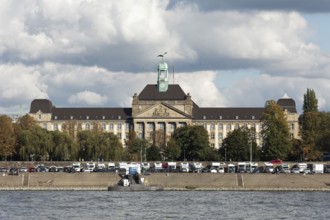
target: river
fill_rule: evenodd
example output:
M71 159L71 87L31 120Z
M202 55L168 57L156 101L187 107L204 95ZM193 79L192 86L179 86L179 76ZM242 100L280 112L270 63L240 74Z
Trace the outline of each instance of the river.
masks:
M260 219L315 219L319 220L324 219L330 219L330 213L329 192L283 192L253 191L249 192L235 191L171 191L149 192L119 192L97 191L0 191L0 220L6 220L35 219L33 220L60 219L74 220L123 219L218 219L251 219L255 220Z

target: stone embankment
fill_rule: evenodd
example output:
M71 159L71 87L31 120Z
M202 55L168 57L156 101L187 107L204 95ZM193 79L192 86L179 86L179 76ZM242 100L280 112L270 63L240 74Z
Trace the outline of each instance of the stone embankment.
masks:
M147 185L163 186L167 190L295 190L318 191L330 191L330 174L311 175L295 174L222 174L200 173L152 173L149 175L144 175L145 183ZM0 190L107 190L107 186L115 185L121 178L115 173L61 173L22 173L18 175L4 175L0 176Z

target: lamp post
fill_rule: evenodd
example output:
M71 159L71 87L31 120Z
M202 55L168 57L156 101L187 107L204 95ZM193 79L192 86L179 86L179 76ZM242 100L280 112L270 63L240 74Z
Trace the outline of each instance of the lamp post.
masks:
M142 145L140 145L140 158L142 164Z
M250 162L252 162L252 145L253 143L251 139L250 150Z
M227 162L226 149L226 147L224 148L225 152L225 162Z

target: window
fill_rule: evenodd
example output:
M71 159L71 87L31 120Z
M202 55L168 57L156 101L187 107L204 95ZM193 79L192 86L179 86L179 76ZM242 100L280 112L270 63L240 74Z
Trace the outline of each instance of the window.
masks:
M119 121L121 118L121 116L118 116Z
M213 130L215 129L215 124L212 122L210 126L210 129Z
M106 123L103 122L102 125L102 130L106 130Z
M57 116L54 116L54 119L57 120Z
M122 129L122 124L120 123L117 124L118 129Z
M143 133L139 133L138 135L140 139L143 139Z
M223 124L221 123L218 124L218 129L221 130L223 129Z
M212 140L215 139L215 135L216 134L212 133L211 132L210 137Z
M218 135L218 139L221 140L223 139L223 133L219 133Z
M154 123L148 123L149 127L149 130L154 130Z
M159 123L159 126L160 130L164 130L165 128L164 123Z
M175 130L175 123L170 123L170 130L173 130L171 131Z
M185 127L186 125L186 123L184 122L180 122L179 125L179 127Z
M207 124L205 123L203 123L203 127L206 129L207 128Z
M86 116L87 121L89 118L89 116Z
M42 116L41 118L41 114L38 115L39 120L41 120Z
M90 130L90 124L88 123L86 123L86 130Z
M220 121L222 118L222 116L219 116Z
M126 130L130 130L130 124L128 123L126 123Z
M102 116L103 121L105 118L105 116Z
M113 123L110 123L109 128L111 130L113 130L114 126Z
M71 121L73 118L73 116L70 116Z
M43 123L43 128L46 129L47 129L47 123Z
M143 126L144 128L143 123L139 123L138 126L139 124L139 130L143 130Z
M204 121L206 118L206 116L203 116Z
M291 130L294 130L294 123L291 123Z
M58 130L58 124L56 122L54 125L54 130Z
M120 133L118 133L117 136L120 140L122 138L122 134Z
M255 120L255 116L252 116L252 120Z
M226 126L227 131L228 130L231 130L231 124L229 122Z
M236 123L235 125L235 129L238 129L239 127L239 123Z
M236 116L235 119L238 120L239 118L239 116Z

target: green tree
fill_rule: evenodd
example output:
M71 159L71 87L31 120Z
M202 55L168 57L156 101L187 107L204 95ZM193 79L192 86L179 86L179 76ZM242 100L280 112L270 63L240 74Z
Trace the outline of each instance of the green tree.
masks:
M180 157L183 161L184 159L191 160L203 160L207 159L208 156L211 149L210 145L209 144L209 139L207 131L205 130L203 126L191 126L190 125L183 127L179 128L174 131L173 138L178 145L181 149L181 157Z
M259 151L256 143L256 139L255 130L242 127L234 130L228 133L227 137L223 140L222 146L219 150L220 154L221 154L223 159L226 157L227 160L240 161L245 161L250 160L250 152L253 154L252 157L253 160L258 160L259 158Z
M318 99L316 97L314 90L308 88L306 93L304 95L303 109L304 113L309 112L318 112Z
M262 140L263 144L262 151L262 159L264 160L279 159L286 160L291 150L292 145L290 137L289 129L285 114L282 108L273 100L266 102L266 107L262 117L263 128L261 133L262 135Z
M165 147L164 155L167 159L172 161L176 160L180 157L181 153L181 150L177 143L176 143L174 139L171 139L167 144L166 149Z
M96 160L95 153L97 143L96 140L96 133L93 132L89 130L85 130L83 131L79 131L77 134L78 154L79 159L82 159L87 161L92 160Z
M50 154L50 159L54 161L60 161L77 160L78 152L77 144L75 143L73 138L69 134L58 131L53 131L51 132L50 133L51 137L52 147Z
M12 119L9 117L4 115L0 115L0 156L5 160L9 157L13 156L15 152L15 145L16 139L14 129L12 122Z
M123 147L120 140L117 135L116 135L112 133L103 132L105 133L100 133L97 138L98 142L96 147L95 156L99 159L107 160L118 161L122 159L123 151Z
M160 148L154 145L153 145L149 147L146 152L147 156L147 159L150 161L158 161L162 160L162 157L160 152Z

